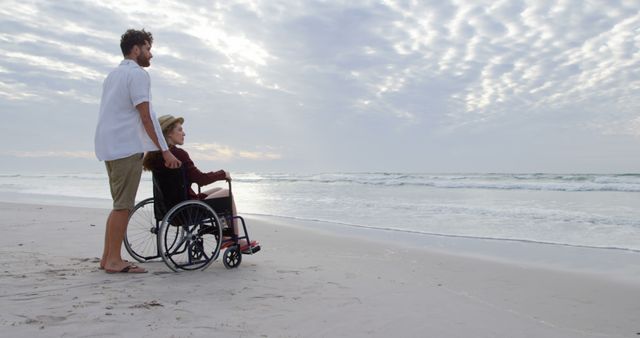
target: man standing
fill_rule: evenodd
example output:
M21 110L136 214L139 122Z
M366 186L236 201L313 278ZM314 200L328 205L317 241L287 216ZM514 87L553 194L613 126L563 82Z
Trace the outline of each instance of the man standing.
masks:
M141 30L129 29L122 35L120 45L124 58L120 65L110 73L104 81L98 121L95 136L95 152L98 160L105 161L113 203L113 208L106 222L105 241L100 267L109 273L142 273L147 271L123 260L121 256L121 247L127 229L129 215L135 204L135 198L142 172L142 158L145 151L161 150L166 166L170 168L177 168L182 164L169 151L158 122L150 102L150 77L143 67L149 67L152 56L150 51L153 41L152 33Z

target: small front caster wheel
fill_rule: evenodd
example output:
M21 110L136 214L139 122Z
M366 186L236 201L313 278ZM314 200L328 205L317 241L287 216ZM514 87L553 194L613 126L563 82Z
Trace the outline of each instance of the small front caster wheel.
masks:
M224 253L223 260L224 265L227 269L231 269L236 268L241 264L242 259L242 255L240 251L238 246L232 246L227 249Z

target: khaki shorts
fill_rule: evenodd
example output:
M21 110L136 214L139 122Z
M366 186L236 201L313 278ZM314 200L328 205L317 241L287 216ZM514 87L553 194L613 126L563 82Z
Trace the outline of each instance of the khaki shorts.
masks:
M132 210L135 204L135 199L141 177L142 169L142 153L138 153L121 159L105 161L106 168L108 173L110 189L113 201L113 210Z

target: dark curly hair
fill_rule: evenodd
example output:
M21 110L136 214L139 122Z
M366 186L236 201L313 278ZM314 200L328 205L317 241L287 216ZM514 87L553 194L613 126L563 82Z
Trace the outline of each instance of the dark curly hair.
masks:
M127 56L131 51L133 47L137 45L140 46L145 45L145 42L153 43L153 37L151 33L144 30L144 29L140 30L128 29L121 37L120 47L124 56Z

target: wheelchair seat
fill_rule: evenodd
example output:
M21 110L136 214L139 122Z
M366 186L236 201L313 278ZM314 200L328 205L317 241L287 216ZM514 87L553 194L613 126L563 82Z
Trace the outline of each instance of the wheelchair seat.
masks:
M152 174L154 206L154 213L156 220L161 221L169 210L179 203L188 199L187 188L188 190L186 173L183 167L180 167L175 169L165 168L161 170L154 170Z

